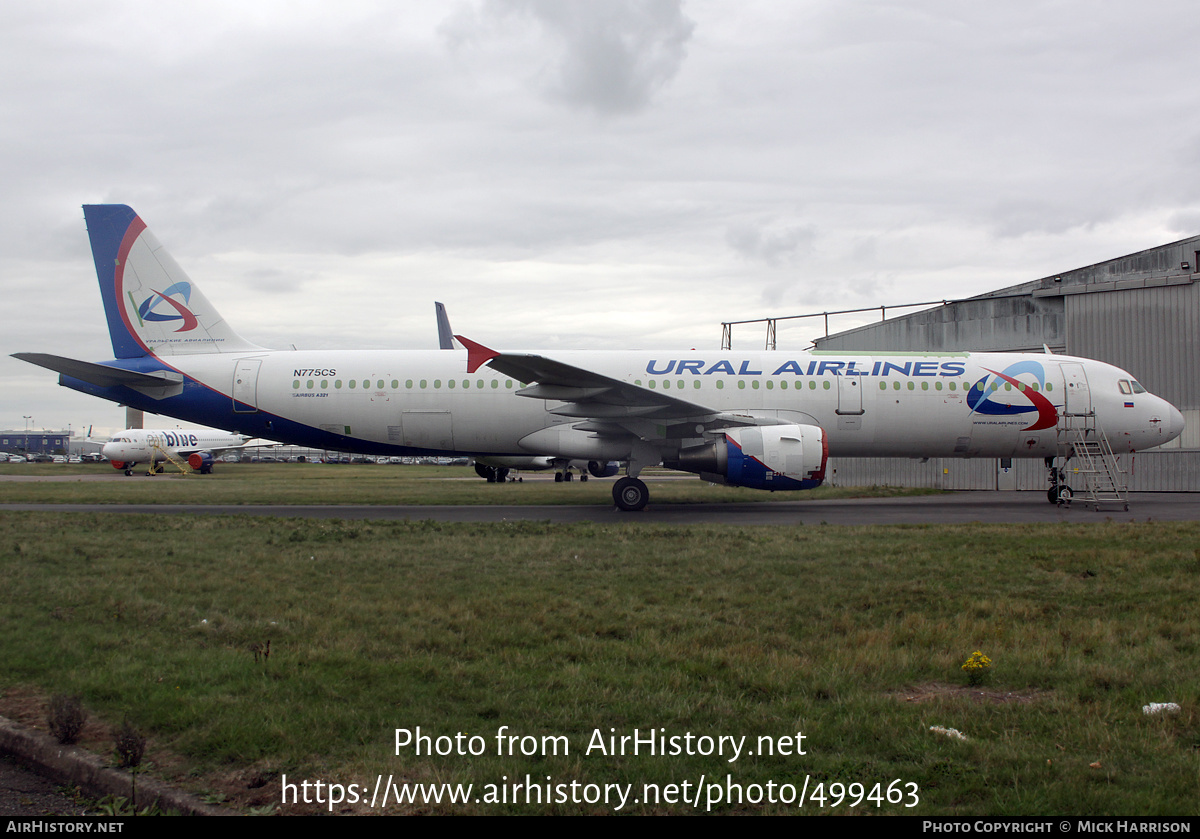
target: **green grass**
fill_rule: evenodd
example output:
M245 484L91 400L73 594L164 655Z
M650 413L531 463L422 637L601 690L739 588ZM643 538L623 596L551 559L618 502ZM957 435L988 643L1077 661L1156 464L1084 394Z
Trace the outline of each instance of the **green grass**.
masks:
M918 784L919 806L883 805L880 812L957 815L1191 815L1200 780L1197 667L1200 525L1192 523L765 528L515 523L492 525L216 517L103 516L0 513L0 568L7 594L0 604L0 684L12 693L80 693L93 714L115 722L127 716L151 735L150 751L181 756L171 774L200 789L252 774L267 781L252 798L243 780L224 787L236 805L279 802L281 777L374 785L376 775L408 781L486 784L517 780L643 785L732 779L741 784L844 782ZM584 752L593 734L662 728L667 735L804 736L805 756L608 756ZM394 748L396 728L436 735L475 734L485 738L485 755L423 756ZM494 737L501 725L514 735L566 736L569 755L497 756ZM404 808L445 812L610 812L602 804L444 804ZM961 665L978 648L995 661L981 693L966 691ZM1147 718L1140 709L1151 700L1179 702L1177 716ZM793 812L784 805L715 806L717 812ZM694 812L688 803L627 806L633 812ZM962 743L928 731L934 725L959 729L971 739ZM271 659L257 662L251 648L270 640Z
M543 474L521 483L487 484L469 467L375 465L274 464L217 464L212 475L165 474L148 478L144 473L101 482L78 480L36 482L0 480L0 503L244 504L445 505L581 505L612 505L613 478L556 484ZM891 495L927 494L934 491L883 487L861 488L822 487L805 493L772 493L749 489L718 486L665 470L648 470L643 476L649 481L654 504L752 502ZM97 476L114 477L114 469L107 464L66 465L54 464L0 464L0 475L76 477Z

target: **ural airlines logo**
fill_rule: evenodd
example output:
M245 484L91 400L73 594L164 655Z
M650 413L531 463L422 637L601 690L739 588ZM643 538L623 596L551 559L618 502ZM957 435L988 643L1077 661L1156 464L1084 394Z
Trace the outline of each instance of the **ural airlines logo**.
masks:
M1042 393L1045 388L1045 377L1043 365L1035 361L1023 361L1012 365L1001 372L986 368L989 374L978 380L968 392L967 403L974 413L1008 416L1036 412L1038 418L1024 431L1039 430L1054 427L1057 423L1057 410ZM1022 374L1030 374L1037 380L1038 386L1036 390L1027 382L1021 382L1016 377ZM1002 390L998 380L1011 386L1011 390ZM1012 404L1011 399L1016 399L1017 404Z
M189 282L178 282L161 291L155 291L137 306L138 317L143 322L158 322L183 321L176 332L185 332L195 329L198 325L198 320L188 307L192 290ZM181 302L176 297L183 298Z

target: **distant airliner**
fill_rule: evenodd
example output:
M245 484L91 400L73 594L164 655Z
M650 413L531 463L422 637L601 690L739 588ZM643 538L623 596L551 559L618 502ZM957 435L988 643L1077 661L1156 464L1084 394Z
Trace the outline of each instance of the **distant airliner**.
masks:
M216 457L224 451L243 447L250 437L205 429L177 429L161 430L127 429L115 435L102 447L101 452L116 469L125 471L126 476L132 475L132 468L140 462L148 463L150 473L162 470L157 465L169 460L168 456L185 458L192 469L203 474L209 474Z
M123 205L91 205L83 207L116 359L96 364L37 352L15 356L58 372L62 385L146 411L231 431L314 448L391 455L545 456L625 464L626 475L613 485L614 502L623 510L642 510L650 496L639 472L655 464L699 474L703 480L768 490L799 490L822 484L828 457L1020 457L1063 458L1072 451L1059 418L1084 417L1103 429L1118 454L1158 446L1180 435L1184 421L1178 409L1146 391L1128 372L1102 362L1067 356L1011 353L729 352L500 352L459 336L467 351L275 351L254 345L235 333L131 209Z

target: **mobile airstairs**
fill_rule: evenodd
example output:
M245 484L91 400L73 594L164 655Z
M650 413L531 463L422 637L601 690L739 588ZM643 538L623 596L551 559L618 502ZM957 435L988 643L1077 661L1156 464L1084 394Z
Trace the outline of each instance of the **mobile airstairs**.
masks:
M1108 440L1094 413L1082 414L1060 414L1057 426L1059 450L1064 455L1064 464L1060 467L1051 466L1051 498L1061 506L1068 506L1074 501L1081 501L1096 510L1128 510L1128 493L1125 473L1114 455Z
M192 474L192 470L187 462L181 459L164 446L151 442L150 446L153 453L149 467L148 475L161 474L163 470L162 464L167 461L183 474Z

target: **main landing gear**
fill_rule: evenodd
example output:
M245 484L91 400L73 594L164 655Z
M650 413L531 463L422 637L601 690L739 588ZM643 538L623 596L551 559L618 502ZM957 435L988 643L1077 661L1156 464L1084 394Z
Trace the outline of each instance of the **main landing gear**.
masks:
M494 467L476 463L474 467L478 475L490 483L504 483L508 476L510 470L505 467Z
M640 511L647 505L649 498L648 489L644 483L635 477L623 477L614 484L613 491L614 502L619 509L626 512Z

